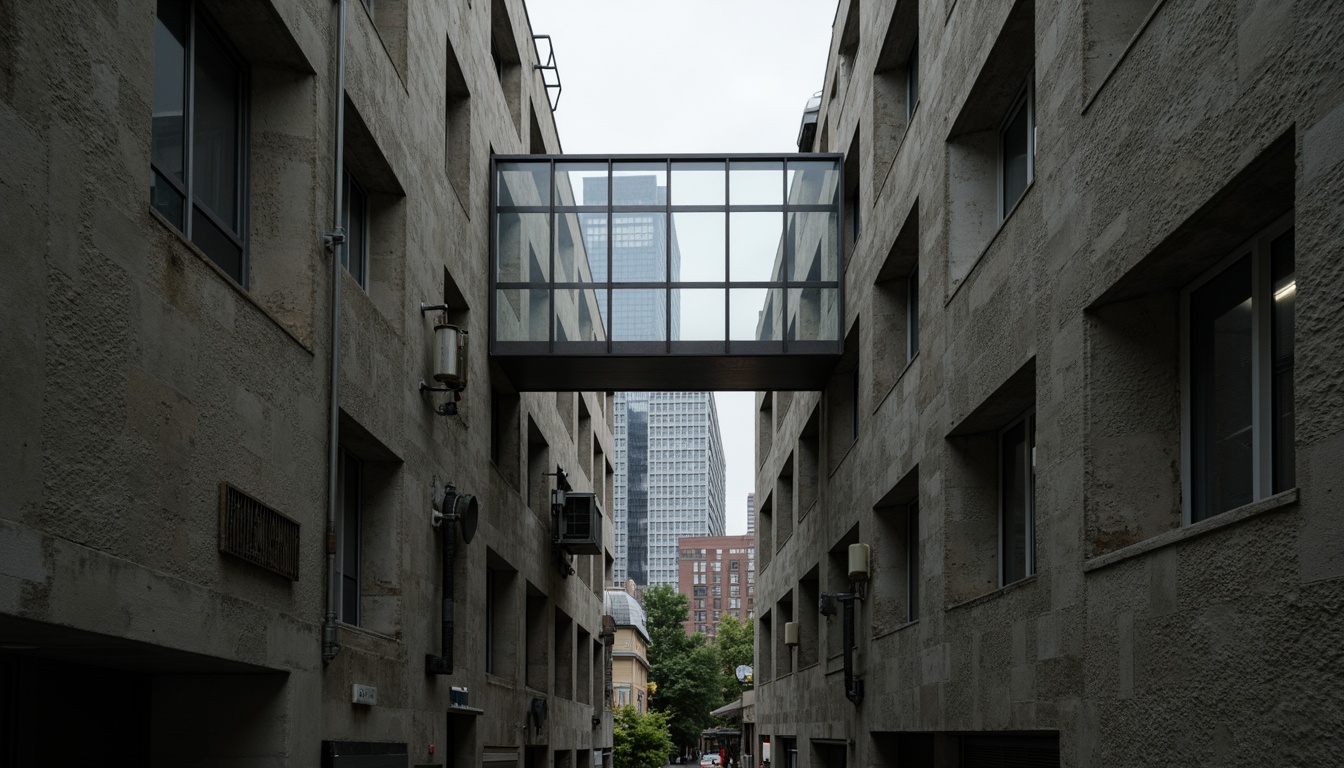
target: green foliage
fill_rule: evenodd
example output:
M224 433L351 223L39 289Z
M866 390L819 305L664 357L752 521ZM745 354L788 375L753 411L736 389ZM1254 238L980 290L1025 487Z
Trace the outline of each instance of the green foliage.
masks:
M614 748L613 755L614 768L660 768L674 755L674 749L666 718L662 713L654 712L641 714L632 706L627 705L616 710L614 714L613 731Z
M752 666L754 654L754 622L741 622L733 613L724 616L717 628L715 644L717 648L720 666L722 697L722 705L734 701L740 697L745 686L736 679L736 669L741 665Z
M644 594L644 604L651 641L649 647L650 677L657 685L657 693L651 703L652 707L666 715L672 738L682 750L691 751L698 745L700 732L711 723L710 711L723 704L718 653L716 646L706 644L704 636L699 633L687 636L683 628L690 608L688 596L677 594L670 584L652 586Z

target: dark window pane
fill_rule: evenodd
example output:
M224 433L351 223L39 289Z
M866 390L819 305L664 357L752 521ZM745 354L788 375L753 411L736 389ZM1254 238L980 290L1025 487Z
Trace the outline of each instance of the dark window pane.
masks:
M1001 150L1003 183L1001 216L1006 216L1024 192L1029 182L1029 134L1030 130L1028 105L1024 102L1010 119L1002 133L1002 143Z
M183 163L184 147L184 134L186 9L182 0L159 0L155 36L151 158L161 172L173 174L180 184L185 180ZM181 227L183 215L180 206L174 217L161 209L159 210Z
M1248 255L1190 295L1190 362L1192 465L1192 521L1197 521L1253 501L1252 350L1251 260Z
M907 315L908 343L908 352L907 361L911 360L919 352L919 312L918 289L918 271L917 266L910 274L907 280L908 292Z
M1277 492L1296 486L1295 465L1294 422L1295 418L1293 373L1294 361L1294 314L1296 290L1294 248L1294 232L1290 230L1272 242L1270 250L1273 305L1272 314L1272 345L1273 473L1273 491Z
M1016 423L1002 434L1000 446L1000 471L1002 518L1001 523L1002 551L1002 580L1005 585L1029 576L1028 559L1031 508L1030 467L1030 419Z
M906 106L908 119L913 116L916 107L919 99L918 49L917 40L908 58L906 66L907 74L907 102Z
M156 170L151 170L151 203L156 210L180 229L185 229L184 216L184 197Z
M347 172L343 223L347 236L345 246L342 251L343 264L361 286L367 288L367 215L368 203L366 194L357 181Z
M246 286L243 265L242 250L236 242L222 231L206 216L197 208L193 208L192 227L192 241L232 278L241 285Z
M919 617L919 511L918 502L911 502L908 507L907 516L907 620L913 621Z
M240 74L238 67L219 41L204 23L198 21L196 34L193 133L193 196L236 233L240 230L239 214Z
M338 568L341 576L341 621L352 624L359 624L360 583L361 509L361 462L352 456L342 453L340 486L341 490L340 509L341 518L339 532L341 537Z

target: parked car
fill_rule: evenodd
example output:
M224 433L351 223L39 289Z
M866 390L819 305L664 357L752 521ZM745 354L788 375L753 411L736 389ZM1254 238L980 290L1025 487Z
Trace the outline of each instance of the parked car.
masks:
M720 765L720 756L716 753L705 753L700 760L700 764L701 768L709 768Z

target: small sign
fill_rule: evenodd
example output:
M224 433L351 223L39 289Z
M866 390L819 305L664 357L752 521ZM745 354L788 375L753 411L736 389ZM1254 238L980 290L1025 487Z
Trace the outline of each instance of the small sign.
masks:
M357 705L372 706L377 704L377 688L373 686L354 684L352 694L352 703Z

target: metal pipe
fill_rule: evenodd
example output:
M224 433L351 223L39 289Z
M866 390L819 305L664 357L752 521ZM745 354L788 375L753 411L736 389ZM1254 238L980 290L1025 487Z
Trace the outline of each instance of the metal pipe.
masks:
M335 106L335 159L333 225L331 231L324 233L324 241L331 254L332 279L329 424L328 499L326 538L327 580L327 603L323 626L322 657L325 664L331 662L341 649L336 637L337 605L340 586L336 565L339 433L340 317L341 262L339 249L344 246L343 212L344 90L346 34L346 0L337 0L339 5L336 82L334 90Z
M442 526L441 532L442 548L442 602L441 635L441 674L452 674L454 661L454 641L453 637L454 621L454 580L456 528L454 524Z
M855 597L851 594L841 598L843 603L843 611L842 642L844 655L843 664L844 683L846 694L846 698L856 705L862 702L864 695L862 679L855 679L853 672L853 656L855 649Z

